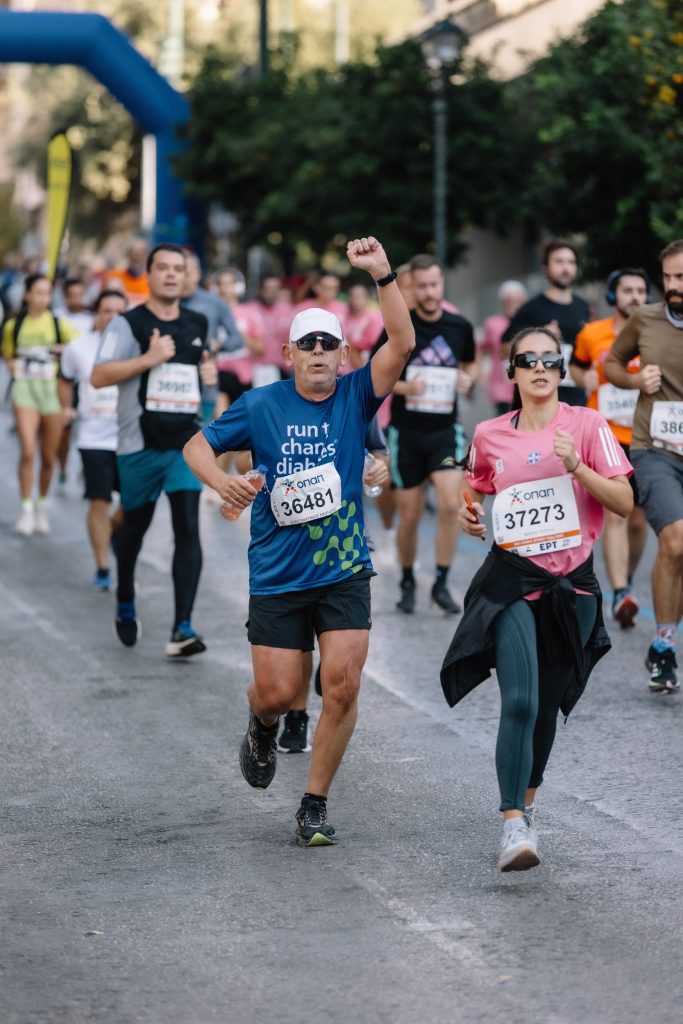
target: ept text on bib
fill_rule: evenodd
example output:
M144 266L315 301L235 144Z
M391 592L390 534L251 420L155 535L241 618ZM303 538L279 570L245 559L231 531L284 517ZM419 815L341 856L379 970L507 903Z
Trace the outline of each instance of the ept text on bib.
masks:
M571 479L567 474L508 487L496 495L493 506L493 531L495 543L524 557L565 550L582 544L582 538L577 506Z

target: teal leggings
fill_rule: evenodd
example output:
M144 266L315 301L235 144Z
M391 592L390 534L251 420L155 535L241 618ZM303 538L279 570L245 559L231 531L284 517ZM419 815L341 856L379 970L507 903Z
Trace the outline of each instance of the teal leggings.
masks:
M501 798L500 810L524 809L526 789L539 787L554 741L559 707L574 670L572 662L556 662L539 677L536 620L529 601L518 600L503 611L494 622L497 673L501 695L501 715L496 750L496 766ZM592 631L597 611L597 598L591 595L577 595L576 611L582 644L585 645Z

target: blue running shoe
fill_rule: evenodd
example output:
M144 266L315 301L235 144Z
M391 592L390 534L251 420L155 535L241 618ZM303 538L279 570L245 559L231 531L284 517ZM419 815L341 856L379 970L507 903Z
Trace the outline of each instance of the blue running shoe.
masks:
M186 657L206 651L206 645L203 640L193 629L189 621L186 620L179 623L173 630L170 641L166 644L165 651L166 655L170 657Z
M135 602L117 602L117 612L114 629L117 636L124 646L130 647L134 646L142 633L141 623L136 616Z
M110 591L112 582L110 573L108 569L106 570L98 569L93 579L92 584L93 588L101 592L106 592Z

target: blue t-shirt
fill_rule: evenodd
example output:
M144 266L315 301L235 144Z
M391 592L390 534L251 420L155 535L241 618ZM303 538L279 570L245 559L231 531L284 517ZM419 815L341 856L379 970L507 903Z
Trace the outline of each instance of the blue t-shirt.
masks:
M291 379L248 391L220 417L202 430L215 453L251 449L254 464L267 466L266 486L253 502L251 516L251 540L249 550L250 594L267 595L331 585L372 566L365 540L362 493L366 427L384 400L375 396L369 364L337 379L334 394L320 403L300 397ZM271 509L269 492L276 479L333 461L341 481L342 506L334 515L299 525L279 527Z

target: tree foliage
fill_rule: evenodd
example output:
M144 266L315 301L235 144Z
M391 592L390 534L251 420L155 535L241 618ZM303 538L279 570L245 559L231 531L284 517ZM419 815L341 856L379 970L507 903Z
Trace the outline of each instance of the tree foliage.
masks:
M658 249L671 238L683 236L683 207L678 169L683 156L683 8L678 0L626 0L622 3L609 2L585 24L579 34L554 46L547 56L535 62L524 77L509 87L516 97L518 131L527 138L530 174L521 202L532 225L584 236L584 274L599 276L620 265L644 265L656 273Z
M381 236L396 262L430 246L433 240L432 185L433 163L432 84L417 43L408 42L392 47L379 46L373 63L355 62L332 70L316 69L300 74L286 48L275 54L271 70L265 77L236 75L234 64L216 51L209 51L191 89L192 111L188 149L179 162L180 172L193 193L209 201L218 201L238 215L242 245L267 242L289 266L296 250L307 245L318 257L353 234L371 232ZM479 62L464 67L461 85L448 85L450 226L451 257L460 251L459 234L468 223L504 229L513 217L515 177L522 169L507 127L510 115L503 86L490 78Z

